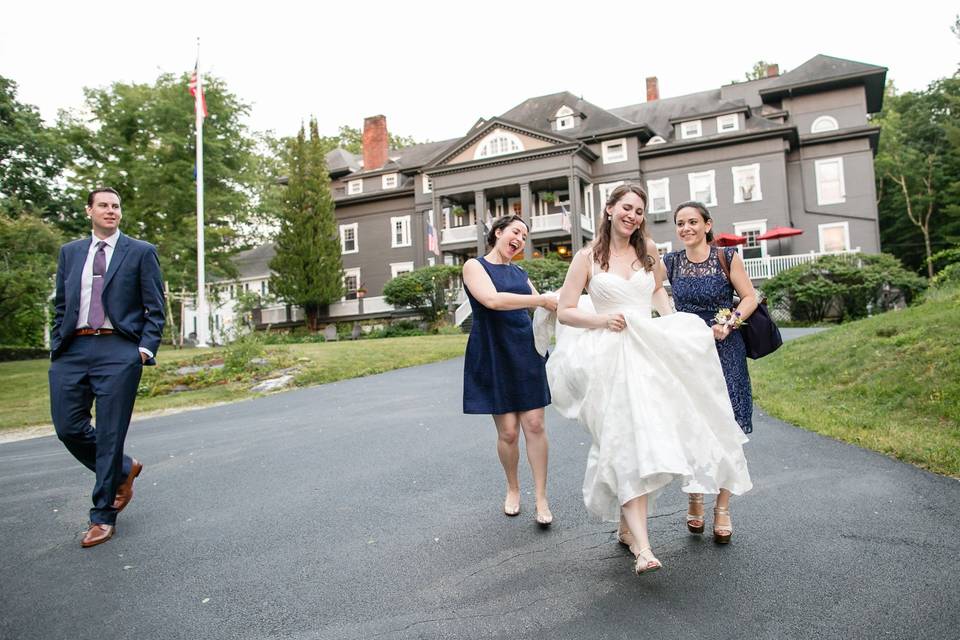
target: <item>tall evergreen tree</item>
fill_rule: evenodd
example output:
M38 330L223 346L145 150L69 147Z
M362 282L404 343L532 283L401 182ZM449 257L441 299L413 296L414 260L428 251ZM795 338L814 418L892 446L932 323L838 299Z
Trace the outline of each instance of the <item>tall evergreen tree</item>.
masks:
M318 318L328 305L340 299L343 294L343 271L329 176L325 160L325 147L319 135L316 120L310 119L310 139L306 139L303 126L295 140L291 141L287 150L288 182L284 204L279 214L279 231L275 240L276 254L270 264L273 273L270 284L273 293L287 302L305 308L308 327L314 331L318 329Z

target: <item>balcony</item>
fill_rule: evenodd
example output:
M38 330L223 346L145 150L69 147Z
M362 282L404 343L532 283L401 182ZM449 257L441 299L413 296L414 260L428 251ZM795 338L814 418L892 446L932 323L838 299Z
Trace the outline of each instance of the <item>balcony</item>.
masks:
M563 213L554 213L550 214L536 215L531 218L532 227L531 232L545 231L562 229L563 225Z
M465 225L456 227L444 228L441 235L441 244L449 244L465 242L474 242L477 238L477 225L473 224L471 225Z
M769 279L786 270L801 264L812 262L825 255L834 255L851 257L860 253L860 247L852 250L837 252L827 252L823 253L813 252L806 254L799 254L745 259L744 264L748 275L752 280Z

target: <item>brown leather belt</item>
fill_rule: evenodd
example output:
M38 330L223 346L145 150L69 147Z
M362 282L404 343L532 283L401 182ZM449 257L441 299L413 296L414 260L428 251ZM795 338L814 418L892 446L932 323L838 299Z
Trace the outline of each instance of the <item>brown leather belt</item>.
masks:
M76 329L74 336L79 336L102 335L110 335L114 333L114 329L104 328L99 329L87 328Z

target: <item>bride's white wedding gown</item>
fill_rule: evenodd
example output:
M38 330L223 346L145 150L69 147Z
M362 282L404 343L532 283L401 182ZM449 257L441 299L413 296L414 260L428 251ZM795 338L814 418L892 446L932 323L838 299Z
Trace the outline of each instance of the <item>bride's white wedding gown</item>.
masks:
M652 294L656 285L653 273L640 270L627 280L611 272L594 273L579 306L602 314L618 312L624 315L627 327L621 332L557 325L557 344L546 365L553 405L565 417L578 420L593 436L583 486L584 504L593 515L608 521L619 521L620 505L638 496L654 493L676 479L681 479L683 492L716 493L721 487L739 495L752 487L742 446L748 440L735 421L712 332L698 316L682 312L652 319Z

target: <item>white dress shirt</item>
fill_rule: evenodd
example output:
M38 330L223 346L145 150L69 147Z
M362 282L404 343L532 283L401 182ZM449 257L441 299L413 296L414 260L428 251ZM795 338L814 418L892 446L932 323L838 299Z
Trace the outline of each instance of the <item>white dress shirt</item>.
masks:
M89 328L89 313L92 294L93 277L93 263L98 243L101 239L93 235L82 273L81 282L80 305L76 329ZM106 262L105 273L109 271L109 266L116 246L120 236L120 231L118 230L108 238L102 239L107 243L104 247ZM113 325L105 312L102 329L113 329ZM139 350L151 359L154 354L146 348L140 347Z

